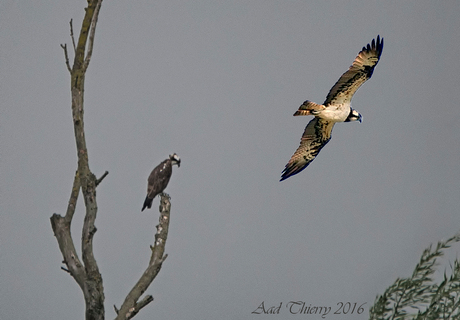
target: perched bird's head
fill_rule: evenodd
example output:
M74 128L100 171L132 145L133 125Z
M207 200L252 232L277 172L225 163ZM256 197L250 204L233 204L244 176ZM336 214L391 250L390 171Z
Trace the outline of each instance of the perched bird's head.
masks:
M175 152L174 154L170 155L169 156L170 160L172 161L172 165L176 164L179 168L180 166L181 161L179 157Z
M359 121L361 123L362 121L362 117L360 113L355 110L351 108L350 112L348 116L344 122Z

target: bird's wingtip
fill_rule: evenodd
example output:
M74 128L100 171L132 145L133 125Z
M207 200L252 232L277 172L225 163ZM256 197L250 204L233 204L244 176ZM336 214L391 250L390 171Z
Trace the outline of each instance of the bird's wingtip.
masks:
M287 179L294 174L292 172L288 172L288 170L287 170L288 168L285 168L282 173L281 177L282 178L278 181L281 182Z

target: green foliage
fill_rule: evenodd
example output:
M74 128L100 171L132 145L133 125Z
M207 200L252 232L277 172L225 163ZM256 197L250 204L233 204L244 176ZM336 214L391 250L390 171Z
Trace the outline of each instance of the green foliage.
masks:
M456 258L449 278L444 271L444 278L439 284L433 282L433 275L436 270L437 263L437 258L443 256L444 250L448 248L453 244L460 241L460 233L457 234L444 242L439 242L433 252L431 246L425 249L419 262L410 278L399 279L385 291L383 295L377 297L374 304L370 310L370 320L378 320L385 319L394 320L451 319L460 319L460 261Z

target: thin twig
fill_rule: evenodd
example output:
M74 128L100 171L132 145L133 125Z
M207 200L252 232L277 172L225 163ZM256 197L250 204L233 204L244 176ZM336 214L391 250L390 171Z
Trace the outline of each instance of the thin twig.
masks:
M67 45L66 44L62 45L61 43L61 46L64 51L65 57L65 61L67 68L70 73L72 72L69 61L67 49Z
M102 181L109 173L108 171L104 171L106 172L98 179L97 179L95 183L96 187L102 182Z
M140 301L136 304L135 310L136 314L144 307L154 300L154 299L151 295L147 295Z
M73 21L71 18L70 23L70 35L71 37L74 50L74 55L76 52L76 48L74 36L73 31Z
M61 267L62 270L70 274L72 273L67 269L63 267Z
M92 19L90 29L89 41L88 46L87 54L82 67L84 71L86 70L90 62L91 57L92 55L95 32L99 13L102 1L103 0L97 0L97 2Z
M135 306L129 309L124 316L123 320L129 320L133 318L137 315L139 311L155 299L150 295L146 295L142 300L135 304ZM118 315L120 311L118 309L117 315Z

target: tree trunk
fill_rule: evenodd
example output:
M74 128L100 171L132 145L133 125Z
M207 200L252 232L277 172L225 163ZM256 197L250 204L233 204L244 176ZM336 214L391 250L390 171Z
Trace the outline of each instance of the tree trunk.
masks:
M66 44L61 46L64 50L66 65L71 77L72 114L77 152L78 164L70 197L65 217L54 213L50 219L53 231L63 257L63 262L67 268L60 267L74 278L82 290L84 297L86 309L85 320L103 320L105 315L103 281L93 253L93 238L96 231L95 222L97 211L96 188L107 175L107 170L98 180L90 170L84 130L84 86L85 74L91 58L94 40L95 31L102 0L88 0L88 6L86 10L77 44L74 40L72 19L70 23L71 38L75 56L73 66L70 66ZM155 237L155 242L151 249L151 257L147 269L130 292L119 310L114 306L117 315L116 319L132 319L139 311L154 299L149 294L139 301L140 296L144 293L160 271L162 264L167 257L164 253L169 227L170 211L170 199L168 195L161 193L160 220ZM81 188L86 210L82 231L82 262L78 256L71 234L71 224L79 194Z

